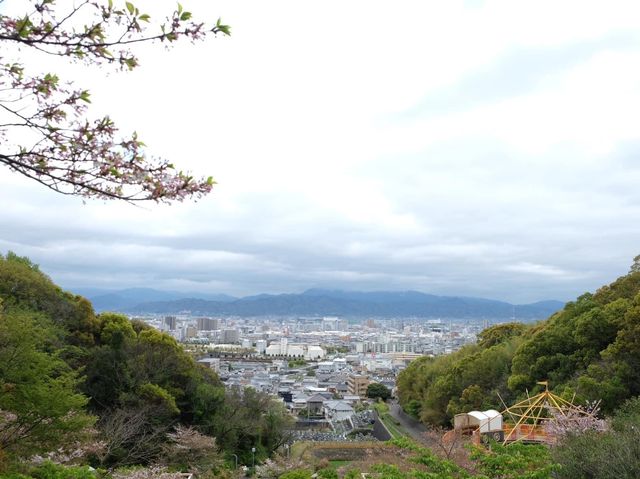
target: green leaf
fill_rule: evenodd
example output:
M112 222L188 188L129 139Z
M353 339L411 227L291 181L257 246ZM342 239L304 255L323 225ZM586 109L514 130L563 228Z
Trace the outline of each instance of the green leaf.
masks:
M33 24L27 15L23 19L16 21L16 29L18 33L18 36L22 38L26 38L30 35Z
M112 10L113 8L113 0L108 0L108 4L109 10Z
M219 17L213 30L215 32L219 31L229 36L231 27L227 25L222 24L222 21Z
M179 3L177 5L178 7L177 12L179 16L183 11L183 8L181 4Z
M124 59L124 63L129 69L130 70L134 69L137 65L137 61L136 61L135 57L132 57Z
M137 18L141 21L149 22L150 16L147 14L143 14L141 15Z
M130 2L126 2L125 4L127 9L129 13L129 14L133 15L135 9L134 5Z
M85 90L81 92L80 99L81 100L87 103L91 103L90 99L90 95L89 91Z
M188 20L192 17L192 13L190 12L183 12L180 17L181 22L182 21L186 21Z

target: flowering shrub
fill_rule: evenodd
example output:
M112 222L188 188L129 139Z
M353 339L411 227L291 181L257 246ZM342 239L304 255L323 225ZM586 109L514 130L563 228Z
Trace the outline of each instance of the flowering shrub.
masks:
M141 42L161 42L166 45L181 39L200 40L211 34L230 34L229 27L218 21L212 27L192 20L192 15L180 6L160 24L152 25L150 15L141 12L131 2L125 2L125 8L115 7L112 1L84 0L56 5L56 0L30 0L30 12L17 17L0 14L0 163L21 174L57 192L106 199L169 201L201 196L211 191L213 178L199 179L176 169L169 161L147 156L144 143L134 134L120 135L117 127L108 116L91 119L86 116L91 97L88 90L63 82L56 73L30 74L23 64L7 59L12 47L32 50L37 54L65 58L88 65L107 65L130 70L138 67L139 61L130 48Z
M580 434L589 431L598 431L603 432L609 429L607 421L598 417L600 411L599 402L589 402L584 406L575 406L575 409L562 412L554 408L548 408L551 418L544 422L545 431L550 435L560 439L570 434Z

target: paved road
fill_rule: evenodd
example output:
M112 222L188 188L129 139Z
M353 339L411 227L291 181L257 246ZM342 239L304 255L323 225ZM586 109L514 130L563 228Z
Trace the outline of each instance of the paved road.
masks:
M392 417L398 421L411 436L414 440L425 443L426 439L424 435L426 429L424 425L415 419L405 413L397 402L394 400L389 402L389 412Z

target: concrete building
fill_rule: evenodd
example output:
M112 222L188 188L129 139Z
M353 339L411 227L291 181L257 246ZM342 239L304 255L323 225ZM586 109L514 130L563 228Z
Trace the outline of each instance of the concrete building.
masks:
M350 405L343 401L335 400L337 401L326 401L324 404L325 417L335 421L339 421L348 420L355 412L353 408Z
M317 345L309 345L306 351L305 358L309 360L314 360L321 359L325 357L325 350L319 346Z
M314 360L323 358L326 353L324 349L319 346L315 345L299 344L289 343L287 338L281 338L279 342L272 342L265 350L265 354L268 356L284 356L296 358L304 358L308 360Z
M208 367L217 373L221 372L220 371L220 359L218 358L204 358L197 361L198 364L201 364L207 367Z
M256 340L256 345L255 347L258 354L265 354L267 348L267 344L266 340L258 340L257 342Z
M177 328L177 318L174 316L166 316L164 319L164 325L168 331L175 331Z
M366 396L366 391L368 386L370 382L367 376L354 374L348 376L347 381L347 390L349 395L356 395L362 397Z
M197 326L198 330L203 331L209 331L216 330L220 329L220 320L217 318L211 318L203 317L197 319Z
M180 340L184 341L188 340L197 336L197 330L194 326L190 325L183 325L181 329Z
M335 367L334 363L330 361L325 361L327 362L322 362L318 363L318 373L332 373L335 371Z
M225 329L220 336L220 342L224 344L231 344L238 343L239 341L239 331L236 329Z
M341 331L347 329L348 324L346 320L335 317L324 317L322 320L322 331Z

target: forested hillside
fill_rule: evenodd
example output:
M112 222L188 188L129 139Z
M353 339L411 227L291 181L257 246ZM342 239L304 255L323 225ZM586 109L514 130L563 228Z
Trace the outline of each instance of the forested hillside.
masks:
M252 390L227 392L214 372L199 365L169 336L120 315L109 313L96 315L87 299L63 291L27 259L11 254L0 256L0 473L21 468L24 460L38 454L58 459L83 457L85 462L97 467L112 467L136 464L163 464L176 468L213 470L231 453L237 454L241 462L251 462L251 448L255 446L257 458L265 457L281 444L283 428L288 420L283 407L266 396Z
M601 400L602 411L608 415L630 398L640 394L640 270L637 258L629 273L592 294L586 293L546 320L534 325L525 325L514 323L498 325L483 331L476 345L470 345L451 355L434 358L421 358L412 362L398 379L400 401L405 410L427 423L442 425L448 423L456 413L477 409L503 409L499 396L508 404L540 389L539 381L548 381L550 389L570 399L575 395L576 401Z

